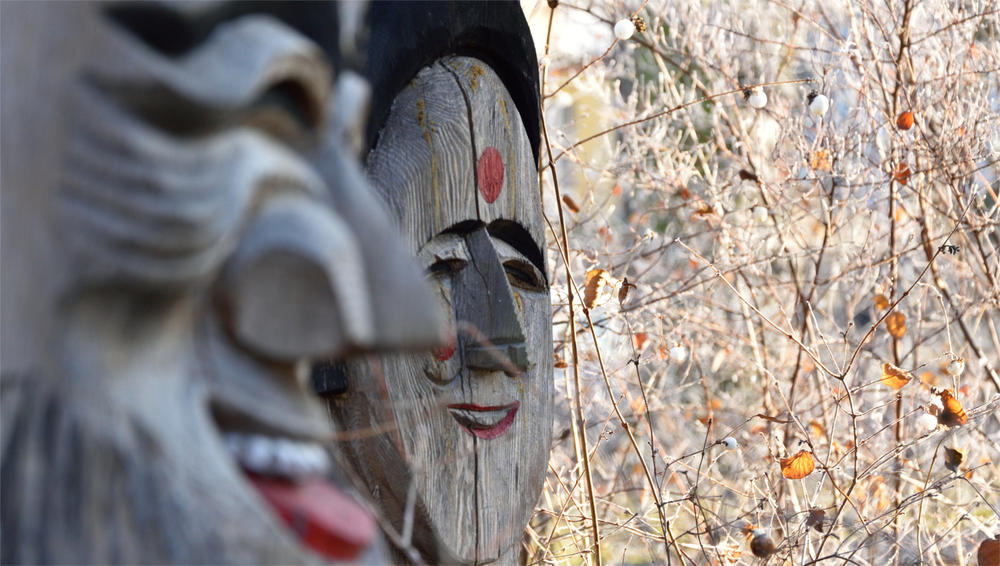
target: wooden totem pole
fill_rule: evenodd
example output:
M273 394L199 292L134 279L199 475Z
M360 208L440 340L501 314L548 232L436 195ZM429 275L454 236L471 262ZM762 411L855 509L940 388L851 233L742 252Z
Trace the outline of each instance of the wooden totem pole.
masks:
M537 175L539 106L536 58L528 28L517 3L374 3L366 71L375 93L369 132L368 174L436 290L436 305L449 321L453 339L450 345L432 352L385 356L346 364L346 391L330 398L330 411L339 427L353 440L343 445L374 501L399 530L412 523L414 542L426 561L451 564L516 563L522 534L542 488L550 445L553 400L550 297L544 257L544 234Z
M375 197L346 138L364 139L359 77L337 72L341 45L353 44L339 32L341 17L353 4L319 3L0 3L2 131L2 407L0 529L3 563L302 563L359 558L376 533L372 518L326 478L331 464L321 446L333 435L324 407L305 387L313 360L337 358L364 351L427 348L440 343L443 332L434 296ZM497 244L480 236L472 253L489 255ZM521 209L504 203L503 218L523 222ZM543 311L525 290L522 307ZM515 112L509 115L512 136L519 133ZM530 395L504 395L527 405ZM441 164L441 186L451 173ZM506 453L504 470L518 460Z

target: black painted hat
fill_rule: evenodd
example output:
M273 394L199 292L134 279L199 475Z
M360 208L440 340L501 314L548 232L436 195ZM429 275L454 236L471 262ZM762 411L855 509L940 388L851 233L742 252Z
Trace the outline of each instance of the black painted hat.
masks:
M370 26L364 73L373 88L371 112L366 133L367 150L373 149L396 96L420 70L443 56L460 55L475 57L489 65L501 79L516 105L530 141L534 158L538 162L540 142L540 109L538 69L534 46L528 25L518 2L506 1L402 1L373 2L369 9L368 22Z

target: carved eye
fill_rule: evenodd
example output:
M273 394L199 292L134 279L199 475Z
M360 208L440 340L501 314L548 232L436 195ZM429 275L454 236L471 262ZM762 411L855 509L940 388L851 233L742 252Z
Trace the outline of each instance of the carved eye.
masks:
M428 274L434 277L449 277L456 274L467 265L467 261L455 258L448 258L446 259L436 258L435 262L428 267Z
M504 263L504 268L509 282L512 286L530 291L545 292L545 283L534 266L527 262L518 260L509 260Z

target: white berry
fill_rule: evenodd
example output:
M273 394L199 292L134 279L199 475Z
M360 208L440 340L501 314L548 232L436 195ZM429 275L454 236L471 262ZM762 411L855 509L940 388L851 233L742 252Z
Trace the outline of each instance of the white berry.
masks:
M763 206L756 206L753 210L753 216L754 220L758 223L762 223L766 222L769 216L769 212L767 208Z
M727 449L732 450L738 448L738 441L734 437L728 436L723 439L722 443Z
M951 376L957 376L961 374L964 370L965 363L963 359L959 358L952 361L948 364L947 369L947 373Z
M925 412L916 419L917 427L922 431L932 431L936 429L938 424L938 420L936 416L926 412Z
M746 89L744 92L744 97L751 107L757 109L761 109L765 107L767 103L767 97L761 88L757 87L750 89Z
M681 345L679 344L669 349L670 360L678 362L682 362L686 359L687 355L687 350Z
M615 24L614 29L615 36L622 41L627 40L632 37L635 31L635 25L630 19L622 19Z
M830 101L828 97L822 94L817 94L812 96L808 106L811 113L817 116L823 116L829 110Z

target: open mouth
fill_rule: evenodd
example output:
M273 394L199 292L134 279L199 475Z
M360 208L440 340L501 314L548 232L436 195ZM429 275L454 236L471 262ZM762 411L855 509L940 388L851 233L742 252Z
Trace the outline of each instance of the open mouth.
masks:
M448 405L447 407L452 417L456 420L460 427L476 437L487 440L494 439L501 436L510 428L519 407L520 403L516 401L510 404L501 406L483 406L465 403Z
M223 432L223 440L229 452L242 469L249 482L305 547L327 558L341 560L353 559L372 542L376 529L375 521L364 508L328 481L325 476L332 465L326 452L318 443L262 434L239 432Z

